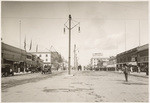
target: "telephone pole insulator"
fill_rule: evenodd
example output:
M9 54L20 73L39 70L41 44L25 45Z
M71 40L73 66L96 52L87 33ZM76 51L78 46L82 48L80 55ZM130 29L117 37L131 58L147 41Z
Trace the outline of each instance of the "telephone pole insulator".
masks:
M71 15L69 15L69 19L71 19Z

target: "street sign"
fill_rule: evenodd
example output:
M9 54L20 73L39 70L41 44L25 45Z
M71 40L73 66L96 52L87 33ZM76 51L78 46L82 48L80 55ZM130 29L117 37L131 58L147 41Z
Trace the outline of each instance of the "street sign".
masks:
M98 58L104 55L101 53L93 53L93 58Z

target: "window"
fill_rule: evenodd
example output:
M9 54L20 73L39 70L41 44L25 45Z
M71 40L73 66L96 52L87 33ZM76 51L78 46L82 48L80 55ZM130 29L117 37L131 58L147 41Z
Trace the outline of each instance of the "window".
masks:
M27 55L27 59L30 59L33 58L29 55Z
M38 56L41 57L41 54Z
M34 62L36 58L35 55L32 55L32 59Z
M46 61L48 61L47 58Z
M47 53L46 56L47 57L48 57Z

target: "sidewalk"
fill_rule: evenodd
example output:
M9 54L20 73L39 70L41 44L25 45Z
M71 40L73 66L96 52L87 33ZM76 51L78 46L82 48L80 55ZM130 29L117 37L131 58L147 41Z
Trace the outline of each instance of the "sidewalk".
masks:
M23 75L27 74L31 74L31 72L21 72L19 73L14 73L15 76Z
M130 71L129 75L134 76L147 78L150 76L146 75L146 73L144 72L136 73L138 72L133 72L131 73ZM123 71L113 71L116 73L123 73Z
M145 74L147 73L143 72L139 72L141 73L133 72L128 75L130 75L142 77L148 78L149 76Z
M14 73L14 76L24 75L29 74L34 74L32 73L31 72L31 71L27 72ZM55 73L55 72L59 72L55 70L51 71ZM42 73L40 72L34 72L37 73ZM60 71L60 70L59 69L59 71Z

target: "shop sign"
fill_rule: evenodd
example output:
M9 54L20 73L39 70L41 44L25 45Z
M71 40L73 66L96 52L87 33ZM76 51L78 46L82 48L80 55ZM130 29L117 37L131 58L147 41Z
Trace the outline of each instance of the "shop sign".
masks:
M148 62L148 57L141 57L140 60L140 62Z
M131 60L132 62L136 61L135 57L132 57Z

